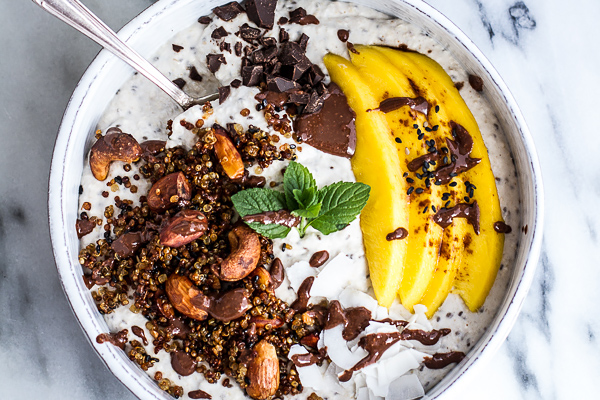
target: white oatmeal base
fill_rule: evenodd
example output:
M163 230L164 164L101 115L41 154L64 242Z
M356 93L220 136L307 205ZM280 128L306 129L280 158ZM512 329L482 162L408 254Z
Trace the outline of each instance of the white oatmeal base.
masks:
M441 64L455 82L466 82L461 93L477 120L488 149L506 224L515 227L520 226L519 197L514 166L505 138L494 115L485 99L468 85L467 73L444 48L416 27L370 9L346 3L308 0L303 2L279 1L275 21L300 5L320 20L318 25L285 24L291 40L296 40L302 32L310 37L306 54L312 62L319 64L323 72L327 71L321 60L326 53L331 52L347 57L346 45L337 38L337 31L344 28L350 31L349 42L395 46L405 44L410 48L426 54ZM168 139L167 147L182 146L189 148L194 144L194 135L179 125L180 117L192 122L204 116L206 126L236 122L246 128L251 124L273 134L261 112L256 111L254 96L259 89L243 87L233 89L228 99L221 105L215 102L213 115L206 118L198 106L180 115L180 108L163 93L141 76L135 74L117 93L97 126L104 132L115 125L139 140L167 140L166 121L173 118L173 135ZM216 18L208 26L197 23L177 34L156 53L153 62L169 79L184 78L187 83L184 89L194 95L217 91L216 86L227 85L240 75L240 57L219 50L217 42L209 36L215 28L222 26L230 33L236 32L243 23L251 23L245 14L241 14L228 23ZM326 250L330 253L329 264L338 256L348 256L351 260L355 275L344 284L346 291L336 294L343 304L351 307L353 289L372 294L358 220L341 231L326 236L310 228L306 236L301 240L294 229L287 238L274 240L274 255L282 260L289 277L275 293L286 301L293 301L298 280L308 273L302 266L315 251ZM517 246L516 234L506 235L502 267L484 306L478 313L470 313L458 295L451 294L430 322L434 328L451 328L452 334L442 339L433 351L467 351L478 341L492 321L505 294ZM142 179L135 181L131 178L139 169L134 163L130 172L123 172L123 163L114 162L108 180L117 175L130 177L132 183L139 187L135 195L119 184L114 192L93 177L86 161L81 184L84 190L80 198L80 208L85 201L91 203L90 216L103 217L104 207L114 203L114 196L139 202L139 196L147 194L150 184ZM349 160L323 153L304 144L297 160L313 173L319 187L338 181L355 181ZM168 354L162 349L156 356L160 361L147 371L151 377L157 370L174 383L183 387L186 393L192 390L201 389L211 394L214 398L245 398L244 391L235 388L227 389L219 384L212 385L205 382L201 374L182 377L173 371ZM144 328L147 337L151 337L145 327L146 320L142 315L132 313L128 307L122 307L104 317L112 333L129 328L129 340L138 340L130 331L133 324ZM440 370L416 369L416 374L426 391L439 381L455 364ZM205 54L223 52L227 61L213 77L205 65ZM269 181L280 183L286 162L276 162L261 173ZM355 379L342 387L364 399L365 391L355 390L364 383L365 377L355 373ZM324 398L348 398L348 393L332 384L330 388L317 393ZM81 247L102 238L103 230L98 226L94 231L81 239ZM395 318L409 318L410 314L396 302L388 314ZM201 84L187 78L190 66L195 66L204 79ZM374 318L384 318L389 311L375 305ZM224 38L233 47L238 37L231 34ZM252 111L248 117L242 117L239 112L243 107ZM185 47L179 53L173 52L172 43ZM291 250L281 251L284 243L291 245ZM154 354L151 342L146 348L149 354ZM308 396L313 390L306 389L300 398ZM104 190L109 192L109 198L101 197ZM373 305L366 299L360 305ZM420 322L426 327L428 323L420 318ZM272 35L277 36L277 24ZM331 390L342 391L336 395Z

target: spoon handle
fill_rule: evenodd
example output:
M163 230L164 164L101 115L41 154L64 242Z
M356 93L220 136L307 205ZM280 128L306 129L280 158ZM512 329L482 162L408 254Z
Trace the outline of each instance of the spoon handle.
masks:
M188 108L196 102L165 76L155 67L119 38L116 33L112 30L78 0L32 0L45 10L90 38L120 58L160 88L184 109Z

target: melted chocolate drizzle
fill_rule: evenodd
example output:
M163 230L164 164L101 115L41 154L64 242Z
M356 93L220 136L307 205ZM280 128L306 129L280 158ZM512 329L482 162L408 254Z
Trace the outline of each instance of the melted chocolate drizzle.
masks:
M297 300L292 303L290 307L297 312L302 312L306 311L310 297L310 291L314 282L315 278L316 277L312 276L306 278L300 286L297 294L298 296Z
M284 269L282 261L278 258L275 258L272 263L269 272L271 276L272 280L272 289L276 289L280 286L284 279Z
M371 318L371 312L364 307L356 307L343 309L339 301L335 300L330 303L329 307L327 320L324 329L331 329L341 324L344 326L342 336L346 341L350 341L356 338L369 325Z
M309 265L314 268L317 268L323 265L329 258L329 253L325 250L321 250L323 251L318 251L314 253L311 257L309 261Z
M435 222L443 228L445 228L452 224L453 218L466 218L468 223L472 225L476 234L479 235L480 231L480 210L476 200L472 204L462 203L458 204L453 207L440 209L433 217L434 222Z
M394 332L392 333L386 333L370 334L363 337L359 340L359 346L366 350L368 354L354 366L350 369L345 371L339 378L340 382L345 382L349 380L354 372L359 370L378 361L386 350L397 342L403 339L400 332Z
M400 240L405 238L409 235L407 229L401 227L399 228L398 228L392 232L386 235L386 239L387 241Z
M432 369L439 369L443 368L452 363L458 363L464 359L465 354L462 352L451 351L453 352L441 353L437 353L430 357L424 357L424 364L427 368Z
M481 162L481 158L471 158L470 156L473 146L473 139L465 128L453 121L450 121L450 126L455 140L446 139L446 143L451 153L453 161L449 164L441 167L435 171L435 179L441 181L442 184L446 184L450 182L453 177L474 167Z
M245 222L249 223L256 222L264 224L277 224L285 226L291 228L296 226L301 222L301 218L292 215L289 211L285 210L281 210L277 211L268 211L256 214L248 215L242 218Z
M291 358L292 362L298 367L304 367L320 363L324 360L327 354L326 352L326 348L321 348L317 354L314 353L300 354L293 355Z
M143 329L138 326L135 326L135 325L131 327L132 331L133 334L141 339L142 339L144 345L148 345L148 341L145 335L145 333Z
M434 345L444 336L450 334L451 330L447 328L442 329L429 331L429 332L417 329L418 330L404 329L401 333L402 340L415 340L419 341L422 345Z
M107 342L123 350L124 350L125 346L128 341L127 337L128 333L128 329L124 329L116 333L103 333L97 336L96 342L100 344Z
M415 98L407 97L393 97L383 100L380 104L378 108L366 110L369 111L381 111L387 113L397 110L404 106L409 106L413 110L421 113L427 116L430 108L430 104L428 102L425 98L419 96Z
M502 221L497 221L499 222L495 222L493 226L495 231L498 233L502 233L507 234L512 232L512 228L508 225Z

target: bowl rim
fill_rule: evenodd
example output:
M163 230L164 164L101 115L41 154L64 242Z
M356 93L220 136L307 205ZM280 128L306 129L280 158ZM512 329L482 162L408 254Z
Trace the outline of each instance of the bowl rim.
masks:
M529 229L531 237L526 259L512 298L504 300L506 311L499 321L495 331L486 333L479 341L486 341L469 360L445 376L423 399L437 399L443 396L457 395L475 371L487 362L499 348L507 337L519 314L533 280L542 245L544 206L541 170L533 139L518 105L507 86L490 62L467 35L444 15L422 0L395 0L411 7L414 12L425 16L454 38L464 51L468 52L488 75L503 97L503 102L515 123L529 163L529 176L533 189L532 225ZM80 106L86 98L88 90L101 70L107 66L121 61L103 48L90 64L74 90L65 110L54 146L49 178L48 201L49 227L55 263L62 287L74 315L96 353L116 378L137 397L152 399L165 399L166 392L150 387L136 376L130 366L115 356L117 350L111 346L98 346L93 340L97 333L90 321L93 317L75 283L80 278L73 269L60 266L71 266L72 257L68 257L66 229L66 211L64 207L65 188L63 184L65 169L65 160L68 156L70 139L75 134L75 127ZM126 42L144 32L142 27L176 4L181 7L196 0L159 0L137 15L117 33Z

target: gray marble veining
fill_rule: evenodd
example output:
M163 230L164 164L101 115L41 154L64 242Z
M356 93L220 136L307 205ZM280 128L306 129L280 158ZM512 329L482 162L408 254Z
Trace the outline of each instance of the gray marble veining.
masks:
M518 322L499 352L472 379L462 399L551 399L596 398L595 381L600 374L600 315L594 310L600 301L599 243L600 217L594 210L599 200L600 138L595 129L594 92L600 88L599 60L600 3L594 0L577 0L567 3L556 0L432 0L428 1L461 27L490 59L513 92L529 124L537 146L545 179L547 215L544 248L534 283ZM86 341L64 297L53 262L47 226L47 181L53 142L65 107L76 83L99 48L88 39L48 15L28 1L0 0L0 75L0 137L3 153L0 159L0 361L0 399L131 399L135 398L108 371ZM151 0L85 0L86 4L116 30L150 4Z

